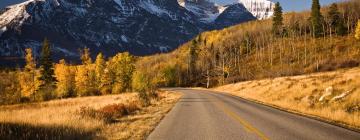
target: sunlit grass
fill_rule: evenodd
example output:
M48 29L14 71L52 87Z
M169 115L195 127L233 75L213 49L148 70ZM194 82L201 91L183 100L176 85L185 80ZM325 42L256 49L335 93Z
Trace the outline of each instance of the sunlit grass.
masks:
M335 122L341 123L353 127L360 128L360 91L359 87L360 83L360 68L354 68L352 69L340 70L332 72L326 72L307 75L288 77L283 77L272 79L268 79L244 82L226 85L215 89L221 91L226 91L238 96L262 102L268 104L277 106L285 109L319 117ZM324 101L319 101L319 98L325 93L325 89L330 87L334 89L332 93L329 97L326 97ZM346 91L350 91L348 95L338 100L331 100L336 96L346 92Z
M154 99L149 107L142 106L136 93L131 93L116 95L90 97L76 98L71 99L55 100L47 102L30 104L4 106L0 107L0 138L17 139L19 138L26 139L37 137L42 138L58 138L63 139L67 138L76 139L98 139L109 138L124 139L128 138L139 139L143 139L155 126L177 100L179 98L179 94L169 94L165 92L161 92L158 99ZM89 117L80 112L83 107L94 109L93 110L106 114L104 112L109 113L114 116L110 116L114 121L108 121L108 120L96 117ZM118 111L117 105L120 105L129 110L126 113ZM138 110L135 106L140 108Z

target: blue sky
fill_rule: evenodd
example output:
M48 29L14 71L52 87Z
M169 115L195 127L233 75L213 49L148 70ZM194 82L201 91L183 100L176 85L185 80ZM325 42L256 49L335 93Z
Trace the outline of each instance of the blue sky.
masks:
M306 10L311 8L311 6L312 0L271 0L274 1L279 1L281 4L285 12L286 11L301 11ZM344 0L320 0L321 5L328 5L334 2L346 1Z
M311 6L312 0L270 0L275 2L279 1L281 4L285 12L286 11L301 11L306 10L311 8ZM237 2L239 0L211 0L209 1L214 1L220 4L229 4ZM320 0L320 3L323 5L328 5L334 2L346 1L344 0Z

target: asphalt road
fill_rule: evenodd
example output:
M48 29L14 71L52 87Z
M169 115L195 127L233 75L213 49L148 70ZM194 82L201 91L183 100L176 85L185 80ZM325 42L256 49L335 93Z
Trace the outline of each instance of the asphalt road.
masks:
M148 137L149 140L237 140L322 140L360 140L360 133L356 132L316 120L286 112L266 106L261 105L233 96L204 90L182 89L172 89L183 93L184 94L179 101Z

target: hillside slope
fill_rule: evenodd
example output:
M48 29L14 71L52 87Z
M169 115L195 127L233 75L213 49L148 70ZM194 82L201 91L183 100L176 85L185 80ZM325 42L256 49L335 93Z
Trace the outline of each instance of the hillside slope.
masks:
M284 14L284 32L283 36L277 37L272 34L272 20L253 21L241 24L220 30L216 30L202 33L192 40L184 44L178 49L171 53L143 58L143 61L139 61L139 67L146 65L148 70L154 68L156 74L164 79L163 86L175 85L180 86L193 86L212 87L242 81L258 79L306 74L316 72L329 71L338 69L358 66L360 62L360 42L355 40L354 35L354 28L360 16L360 1L355 0L337 4L346 28L346 35L337 37L328 24L328 16L329 8L325 7L321 9L326 21L323 25L325 31L323 37L317 38L312 37L313 32L308 20L310 16L310 12L292 13L288 13Z
M275 78L273 79L268 79L249 81L226 85L215 88L215 90L228 92L234 95L248 99L258 101L268 105L276 106L280 108L326 119L330 121L344 124L355 128L360 129L360 90L358 86L360 83L360 68L355 68L351 69L345 69L329 72L318 73L306 75Z

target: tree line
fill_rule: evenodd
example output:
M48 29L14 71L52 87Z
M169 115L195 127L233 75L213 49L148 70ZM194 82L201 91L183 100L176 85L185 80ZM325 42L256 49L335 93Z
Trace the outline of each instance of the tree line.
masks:
M94 62L90 56L90 51L87 47L80 51L82 64L78 65L70 65L63 59L56 63L52 61L51 47L49 42L46 38L43 43L40 58L38 63L35 62L32 49L28 47L25 51L25 58L26 64L23 69L19 69L15 71L3 71L1 75L2 78L8 78L12 80L2 80L0 86L2 93L0 103L4 104L25 102L48 101L46 100L83 96L88 96L112 94L117 94L125 92L129 92L133 90L133 74L135 71L135 64L136 58L128 53L120 53L110 58L106 59L102 53L99 53ZM136 90L142 90L142 85L138 83L134 83ZM148 93L145 90L143 94Z

